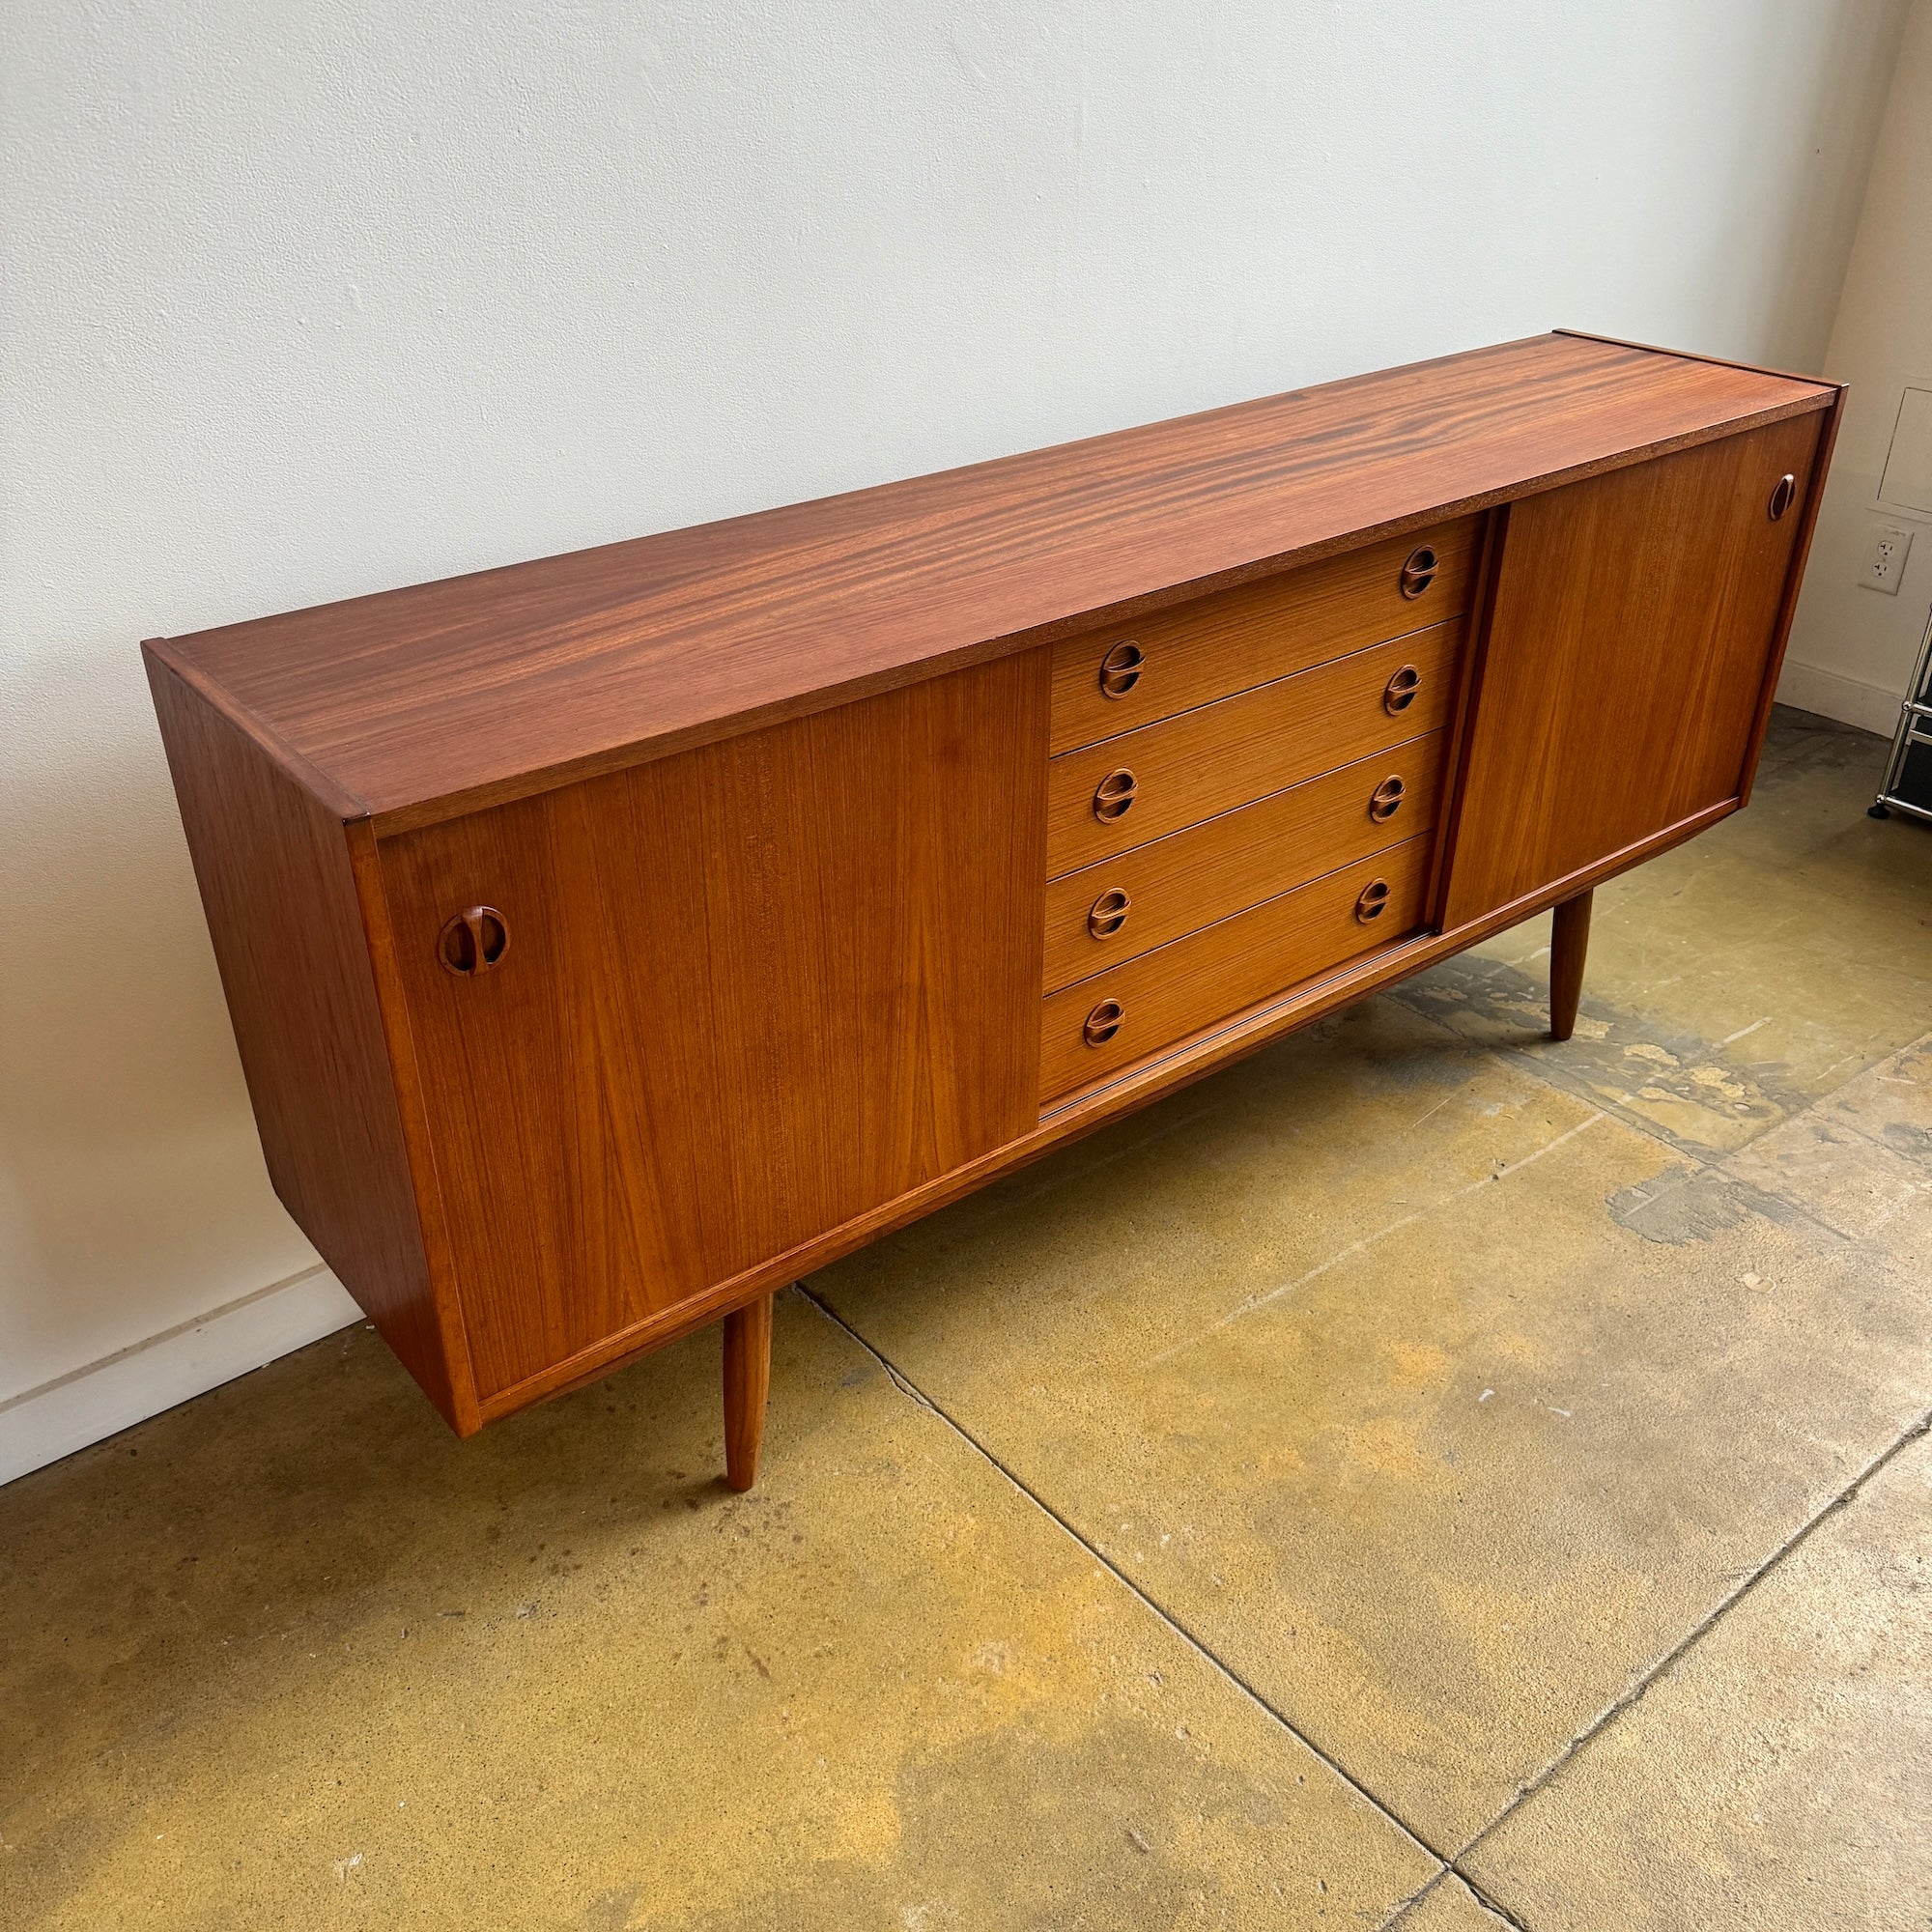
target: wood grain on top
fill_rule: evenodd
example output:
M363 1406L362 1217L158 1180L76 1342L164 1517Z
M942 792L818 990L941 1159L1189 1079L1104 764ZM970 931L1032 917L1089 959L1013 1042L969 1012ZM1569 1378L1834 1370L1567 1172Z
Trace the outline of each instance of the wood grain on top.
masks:
M1555 333L786 508L201 633L151 646L331 807L397 829L792 717L1456 513L1832 402L1832 385Z

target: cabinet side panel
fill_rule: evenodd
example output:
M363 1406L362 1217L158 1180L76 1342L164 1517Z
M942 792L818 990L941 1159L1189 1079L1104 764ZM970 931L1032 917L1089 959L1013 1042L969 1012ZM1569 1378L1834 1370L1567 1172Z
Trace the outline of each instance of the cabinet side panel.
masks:
M1445 927L1459 927L1740 795L1779 627L1795 539L1804 524L1825 413L1817 412L1529 497L1512 506L1483 658L1450 865ZM1791 505L1775 520L1768 509L1781 474L1797 479Z
M279 1199L448 1421L465 1431L477 1425L465 1364L451 1361L430 1279L345 827L336 816L286 776L243 734L150 652L147 668L187 840L270 1175Z
M481 1394L487 1402L551 1372L702 1292L1031 1131L1036 1126L1049 665L1038 650L382 841L379 849L422 1071L447 1228ZM510 937L499 963L468 978L442 970L435 947L443 921L473 903L499 910Z

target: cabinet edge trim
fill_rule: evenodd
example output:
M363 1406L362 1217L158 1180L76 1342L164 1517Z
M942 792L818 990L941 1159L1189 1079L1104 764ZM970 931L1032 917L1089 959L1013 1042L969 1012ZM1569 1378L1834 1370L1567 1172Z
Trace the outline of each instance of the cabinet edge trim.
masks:
M1844 411L1846 387L1838 384L1818 436L1782 589L1752 729L1748 737L1738 781L1740 805L1749 802L1796 613L1811 544L1829 481L1830 468Z
M1672 349L1664 346L1608 336L1594 331L1559 327L1549 331L1556 335L1661 355L1683 361L1693 361L1800 384L1815 390L1842 390L1843 386L1826 378L1702 353Z
M350 861L376 989L378 1011L394 1088L406 1159L413 1185L418 1225L455 1414L451 1422L460 1437L475 1434L486 1418L478 1400L472 1350L458 1291L453 1250L447 1232L442 1193L423 1092L420 1064L397 953L395 932L378 845L368 819L345 826Z

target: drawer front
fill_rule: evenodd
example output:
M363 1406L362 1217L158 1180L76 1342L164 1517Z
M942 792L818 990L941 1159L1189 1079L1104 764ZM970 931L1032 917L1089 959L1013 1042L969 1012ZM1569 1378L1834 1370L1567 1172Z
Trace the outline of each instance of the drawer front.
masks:
M1043 985L1049 994L1353 862L1428 833L1436 825L1448 732L1436 731L1054 881L1047 889Z
M1471 516L1062 641L1054 647L1051 743L1054 753L1079 748L1462 614L1472 603L1483 519Z
M1142 844L1444 726L1451 716L1463 622L1459 619L1210 704L1105 743L1062 754L1051 761L1049 780L1048 878Z
M1067 1094L1321 974L1405 938L1422 925L1432 838L1422 837L1279 896L1047 998L1042 1003L1041 1094L1043 1104Z

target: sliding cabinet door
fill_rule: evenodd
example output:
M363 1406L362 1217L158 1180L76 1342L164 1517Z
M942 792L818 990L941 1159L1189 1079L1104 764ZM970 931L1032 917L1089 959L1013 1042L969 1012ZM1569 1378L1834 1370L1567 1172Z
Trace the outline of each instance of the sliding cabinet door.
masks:
M1742 795L1778 644L1783 597L1828 413L1817 412L1528 497L1511 507L1474 711L1443 919L1447 930L1523 899Z

